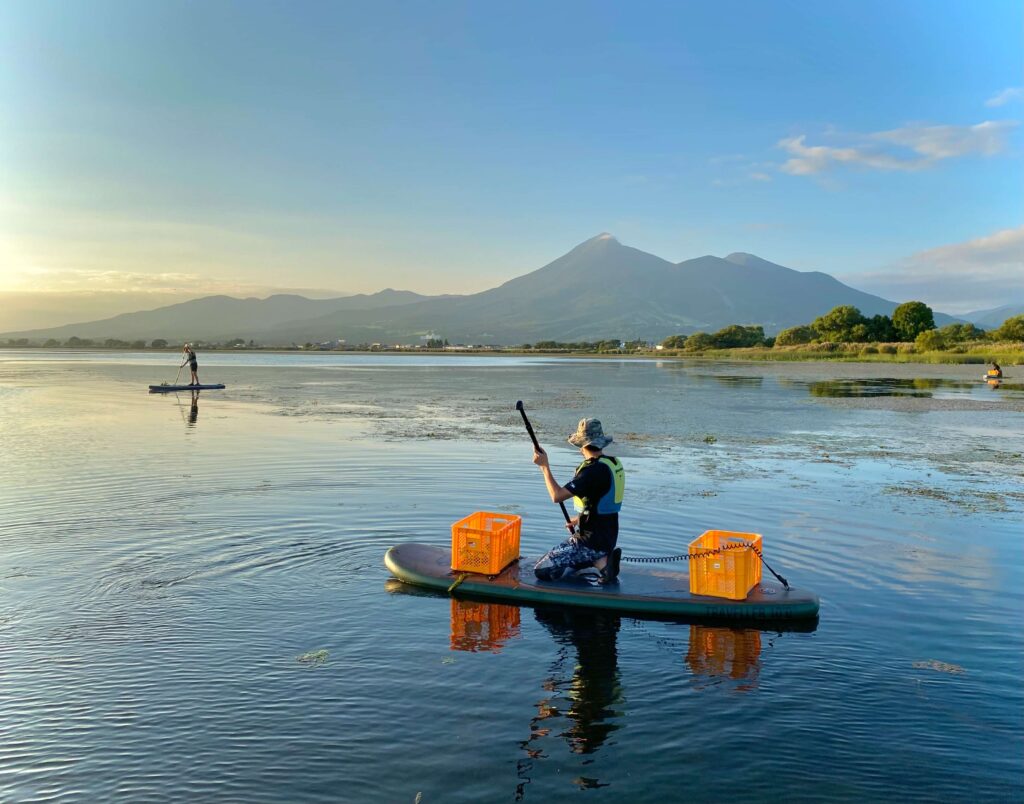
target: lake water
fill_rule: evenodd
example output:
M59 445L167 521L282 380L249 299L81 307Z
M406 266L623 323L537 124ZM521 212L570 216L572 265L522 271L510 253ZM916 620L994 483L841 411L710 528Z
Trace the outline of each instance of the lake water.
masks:
M1024 795L1024 694L1022 690L1024 367L996 389L980 382L981 367L687 362L352 355L200 354L200 377L228 388L199 395L147 395L146 385L175 379L176 355L0 350L0 801L414 802L591 801L625 802L1020 801ZM811 630L738 629L455 601L391 583L381 561L387 547L407 539L446 545L451 522L477 509L523 515L522 552L536 555L563 537L560 512L550 503L513 404L522 399L563 483L579 455L564 443L580 416L596 415L614 435L629 476L619 544L627 555L668 555L710 528L760 532L767 560L796 586L815 590L822 598L821 620Z

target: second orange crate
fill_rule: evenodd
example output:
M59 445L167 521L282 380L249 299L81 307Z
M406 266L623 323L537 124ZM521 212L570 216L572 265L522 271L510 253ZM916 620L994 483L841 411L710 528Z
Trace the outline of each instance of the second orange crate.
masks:
M500 573L507 565L519 557L521 518L515 515L481 511L474 513L452 524L452 570L463 571L492 575Z
M732 548L719 553L690 559L690 590L692 594L720 597L742 601L761 580L761 562L752 548L738 545L749 544L761 551L762 539L761 534L712 530L708 530L689 544L689 551L691 555L726 547Z

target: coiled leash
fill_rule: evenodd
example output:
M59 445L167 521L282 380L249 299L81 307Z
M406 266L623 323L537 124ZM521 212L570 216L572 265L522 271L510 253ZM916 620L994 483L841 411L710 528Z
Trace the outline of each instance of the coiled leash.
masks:
M622 556L621 561L636 563L669 563L707 557L721 554L726 551L751 548L758 557L765 568L780 581L786 590L791 590L788 581L774 570L765 560L761 551L751 543L734 543L714 549L678 555L657 557L632 557Z

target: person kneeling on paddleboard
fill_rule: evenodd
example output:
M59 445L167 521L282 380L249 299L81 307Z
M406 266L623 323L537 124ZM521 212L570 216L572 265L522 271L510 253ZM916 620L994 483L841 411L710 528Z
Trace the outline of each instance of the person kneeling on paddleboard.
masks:
M552 501L558 503L573 498L578 516L566 524L573 535L543 556L533 569L539 580L561 580L577 573L596 583L614 583L618 577L621 551L616 545L618 533L618 514L621 508L625 484L625 474L621 462L616 458L604 454L603 450L614 438L603 433L601 422L592 417L580 421L576 432L567 439L569 443L580 448L584 458L572 480L561 487L552 475L547 454L542 448L535 450L533 460L541 469Z
M190 385L199 385L199 382L197 372L198 367L196 354L190 344L186 343L183 348L183 352L185 356L185 362L189 363L191 374L191 380Z

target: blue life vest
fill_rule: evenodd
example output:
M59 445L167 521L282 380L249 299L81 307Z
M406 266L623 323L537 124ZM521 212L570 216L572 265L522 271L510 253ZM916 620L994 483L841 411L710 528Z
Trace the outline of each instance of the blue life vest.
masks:
M599 514L616 514L621 510L625 486L625 473L621 462L616 458L608 456L602 456L596 461L608 467L612 474L613 481L608 491L595 504L589 500L585 501L578 497L573 497L574 507L577 512L582 512L587 509L587 502L591 503L590 508L591 512ZM589 463L589 458L577 467L577 473Z

